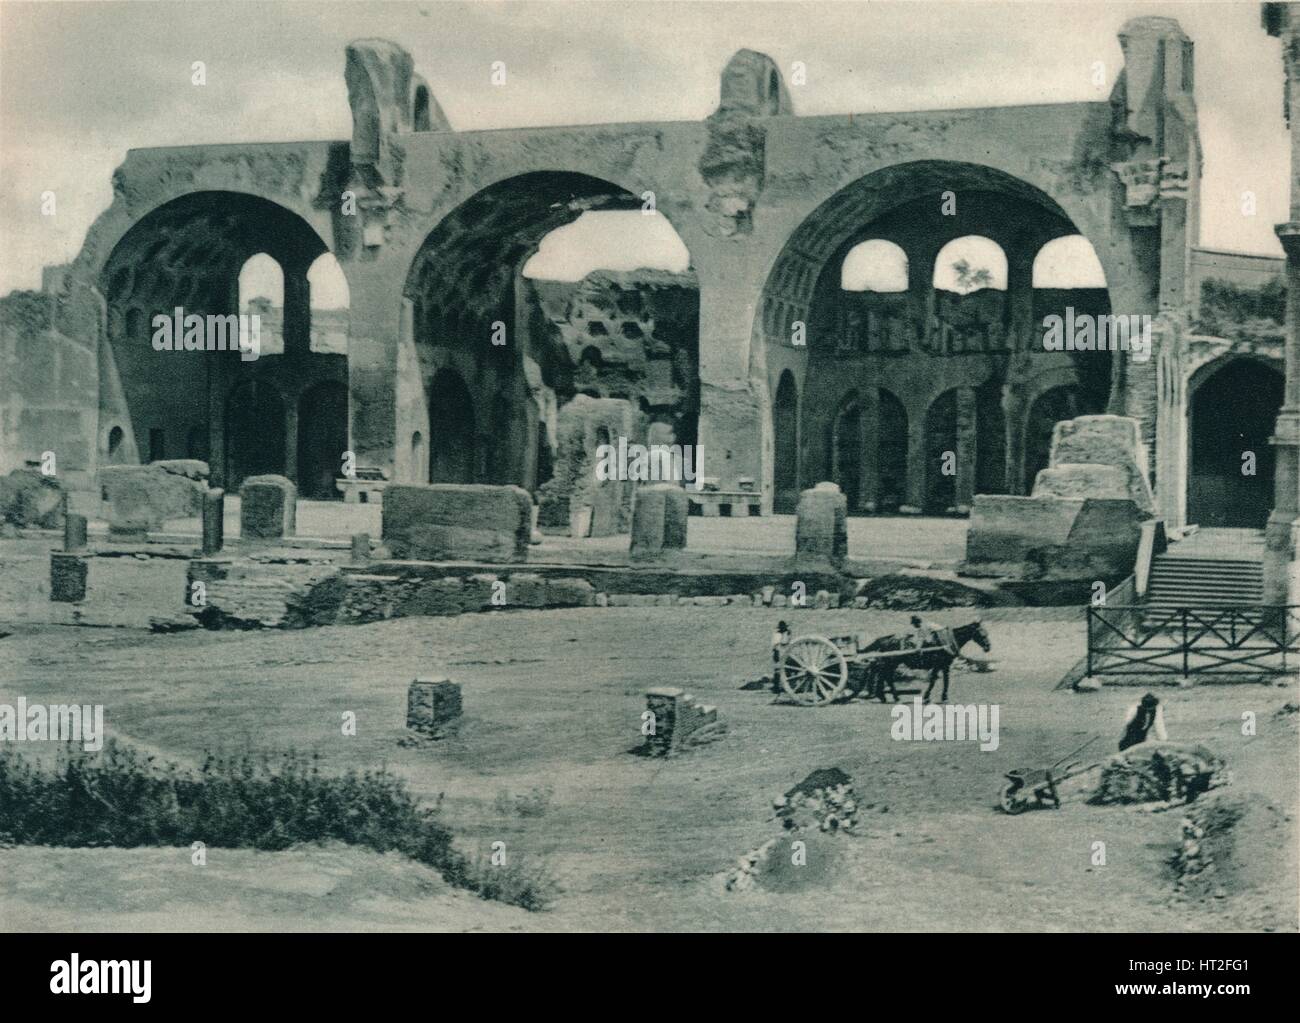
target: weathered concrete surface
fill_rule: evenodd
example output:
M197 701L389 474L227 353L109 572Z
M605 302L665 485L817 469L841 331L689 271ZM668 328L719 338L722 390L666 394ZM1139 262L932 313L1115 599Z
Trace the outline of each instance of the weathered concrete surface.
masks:
M297 491L295 485L285 477L276 475L264 475L245 478L240 490L241 539L260 540L277 539L294 535L296 526L296 513Z
M531 532L532 503L527 491L511 486L437 484L428 486L396 485L384 491L382 539L395 558L420 560L443 560L470 559L491 562L526 561Z
M50 559L50 601L76 603L85 599L86 595L88 571L88 559L84 555L72 553L53 552Z
M98 472L98 480L103 498L108 502L108 517L112 531L137 533L141 531L158 530L168 519L187 518L201 514L206 486L206 470L200 474L197 467L204 463L182 463L181 471L173 471L174 463L154 463L134 466L126 465L105 467Z

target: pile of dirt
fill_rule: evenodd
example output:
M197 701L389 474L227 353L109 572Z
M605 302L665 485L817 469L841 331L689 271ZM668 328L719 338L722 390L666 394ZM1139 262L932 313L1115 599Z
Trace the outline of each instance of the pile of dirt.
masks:
M1225 761L1202 746L1150 741L1131 748L1110 758L1103 766L1099 783L1089 802L1095 805L1158 802L1190 802L1209 789L1230 783L1231 774Z
M1286 889L1289 870L1277 857L1276 850L1294 848L1291 818L1270 802L1217 793L1191 806L1182 822L1182 842L1169 863L1176 878L1175 887L1185 896L1223 898L1253 890L1275 892Z
M864 585L857 594L858 601L865 601L865 607L874 609L921 611L961 607L990 607L1002 603L993 593L951 580L918 575L897 573L874 578Z
M774 891L796 890L829 877L837 851L829 836L839 834L857 834L859 811L850 776L838 767L813 770L802 782L773 800L774 819L780 823L785 835L770 840L740 858L737 866L724 877L727 891L746 891L759 887Z

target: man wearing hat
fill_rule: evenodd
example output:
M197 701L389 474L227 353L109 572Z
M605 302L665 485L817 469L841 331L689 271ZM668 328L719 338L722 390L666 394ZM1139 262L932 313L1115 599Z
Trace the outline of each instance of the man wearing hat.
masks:
M1119 750L1123 751L1130 747L1146 741L1153 728L1156 739L1164 741L1168 738L1163 717L1163 709L1157 697L1149 691L1136 703L1130 707L1126 715L1124 733L1119 743Z

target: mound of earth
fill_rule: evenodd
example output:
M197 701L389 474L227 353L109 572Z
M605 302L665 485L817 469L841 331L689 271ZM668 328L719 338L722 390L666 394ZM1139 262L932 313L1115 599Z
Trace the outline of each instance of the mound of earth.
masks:
M1271 802L1223 793L1215 793L1190 807L1182 822L1182 841L1170 864L1177 878L1176 885L1183 894L1194 897L1213 896L1219 898L1255 891L1274 893L1287 889L1288 876L1294 885L1294 873L1276 855L1278 850L1295 848L1292 819Z
M993 593L952 580L916 575L898 573L873 578L857 593L858 599L865 599L866 608L893 610L938 610L956 607L990 607L1001 603Z
M739 859L737 867L724 876L727 891L744 891L759 887L771 891L792 891L829 881L838 850L832 835L857 833L858 809L849 774L834 767L814 770L801 782L773 801L774 819L781 823L784 835L770 840Z
M1202 746L1161 742L1149 742L1135 746L1112 757L1103 765L1099 783L1089 802L1093 804L1127 804L1160 801L1192 801L1209 789L1230 783L1231 777L1226 762Z

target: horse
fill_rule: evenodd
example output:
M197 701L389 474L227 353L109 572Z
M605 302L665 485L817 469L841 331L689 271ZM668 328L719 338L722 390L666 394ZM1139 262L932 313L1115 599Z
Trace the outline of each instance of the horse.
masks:
M872 691L884 703L886 684L895 702L899 700L894 677L900 664L912 669L929 671L928 684L923 700L928 703L939 673L943 675L942 703L948 701L950 667L962 647L972 639L986 652L991 651L991 641L980 620L976 619L968 624L951 628L955 644L952 648L942 647L929 648L908 656L875 660L873 666ZM908 634L890 634L878 638L860 651L866 653L904 650L912 645L913 637Z

